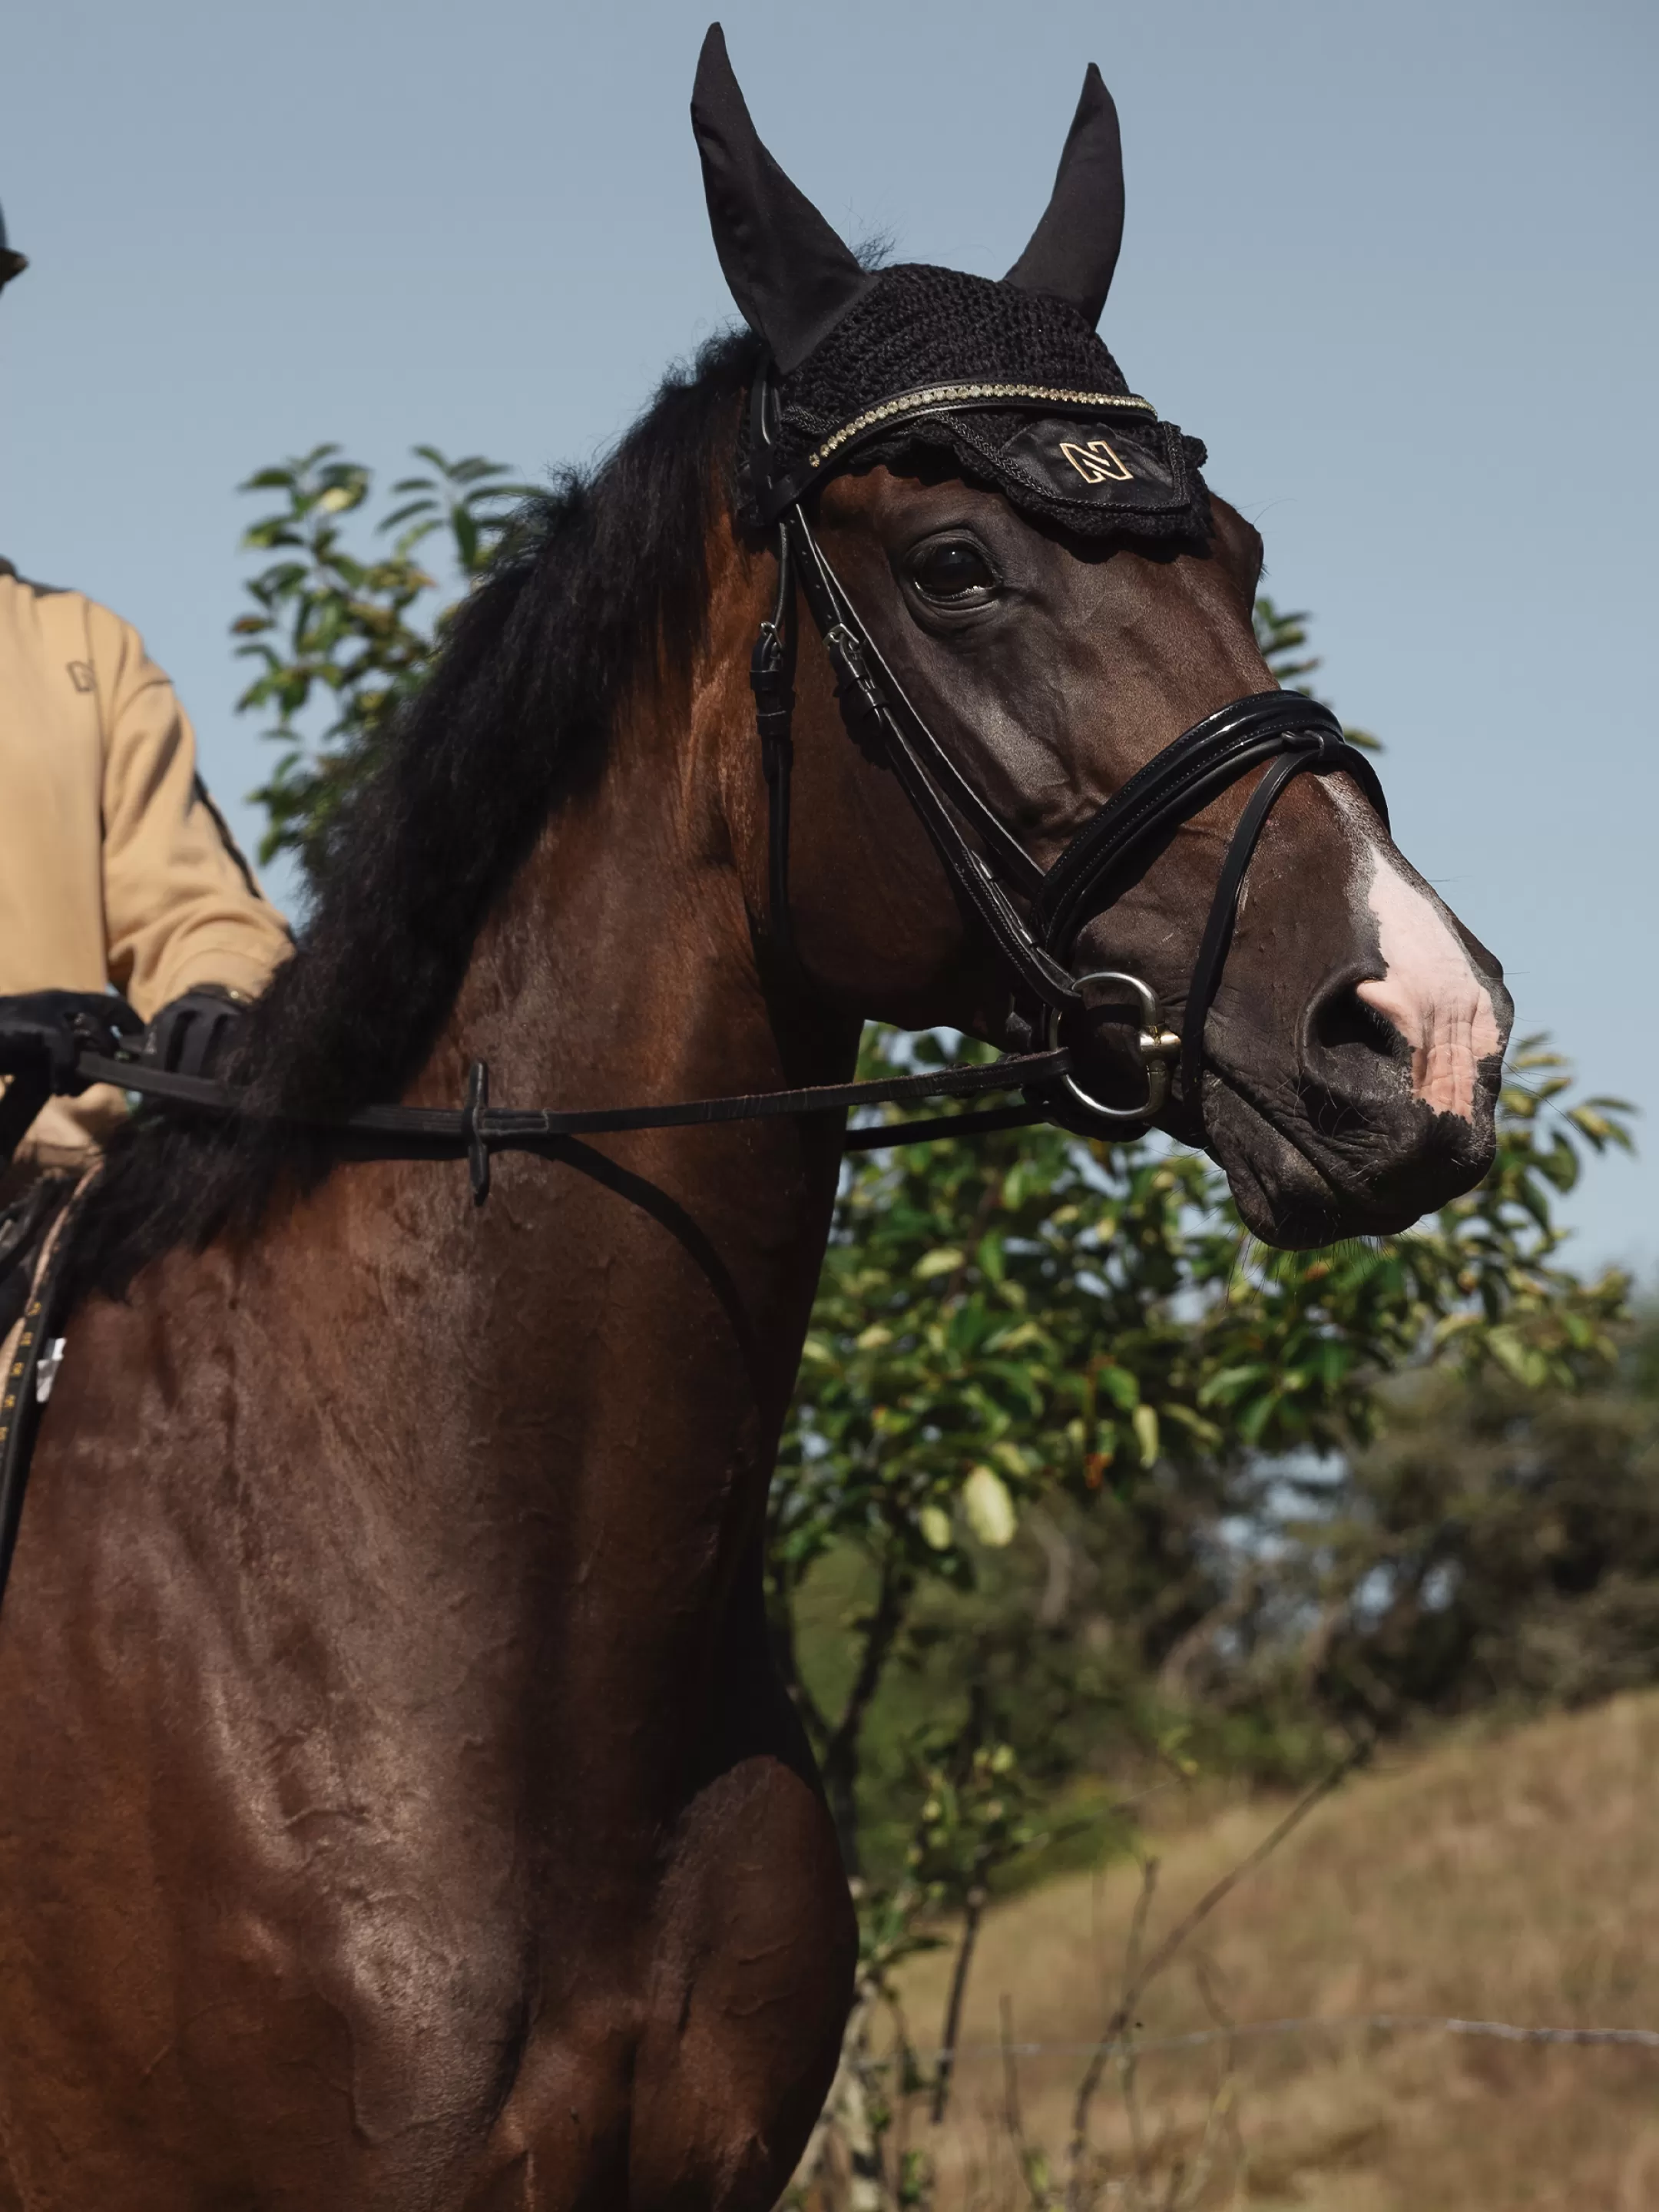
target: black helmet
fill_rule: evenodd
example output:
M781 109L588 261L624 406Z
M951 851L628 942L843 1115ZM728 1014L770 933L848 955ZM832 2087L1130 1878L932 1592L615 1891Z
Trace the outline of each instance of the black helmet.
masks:
M3 213L0 212L0 289L22 271L27 265L26 258L9 246Z

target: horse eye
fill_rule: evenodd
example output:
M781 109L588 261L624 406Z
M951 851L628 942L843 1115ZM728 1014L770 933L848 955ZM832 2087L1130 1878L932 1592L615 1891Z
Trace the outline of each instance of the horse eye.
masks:
M912 562L910 573L913 582L929 599L947 602L965 600L995 588L997 579L981 553L971 544L961 541L949 541L927 545Z

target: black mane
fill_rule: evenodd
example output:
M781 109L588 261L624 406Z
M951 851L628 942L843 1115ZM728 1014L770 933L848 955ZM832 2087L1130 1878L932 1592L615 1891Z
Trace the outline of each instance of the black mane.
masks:
M389 738L386 757L332 838L313 910L295 953L248 1018L233 1073L263 1112L326 1118L398 1097L426 1061L453 1003L480 927L529 853L552 806L601 759L615 709L642 666L686 666L702 640L707 611L706 540L717 501L732 505L737 410L755 366L756 342L742 333L712 341L687 374L670 375L646 414L596 471L568 474L527 507L507 556L460 611L431 676ZM252 1225L284 1173L321 1171L303 1136L266 1118L221 1125L142 1115L118 1134L76 1239L76 1289L119 1294L140 1267L175 1243L200 1245L226 1224Z

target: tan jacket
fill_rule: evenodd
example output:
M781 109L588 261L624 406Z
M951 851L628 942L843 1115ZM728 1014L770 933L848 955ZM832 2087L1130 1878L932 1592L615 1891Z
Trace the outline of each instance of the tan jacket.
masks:
M148 659L137 631L82 594L30 584L0 561L0 995L55 988L97 992L112 981L146 1020L185 990L211 981L256 996L292 946L286 923L262 894L197 775L194 734L167 678ZM78 1164L125 1109L118 1093L100 1089L74 1101L55 1100L35 1121L23 1150L44 1166Z

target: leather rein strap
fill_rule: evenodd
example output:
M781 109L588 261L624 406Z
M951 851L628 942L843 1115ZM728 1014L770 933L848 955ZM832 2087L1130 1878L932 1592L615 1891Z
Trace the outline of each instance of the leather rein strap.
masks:
M238 1086L166 1072L87 1048L76 1054L76 1073L88 1081L111 1084L158 1103L218 1119L265 1119L315 1130L356 1159L468 1160L477 1201L489 1195L490 1158L501 1152L550 1152L568 1138L848 1111L876 1104L919 1103L933 1097L973 1097L1048 1084L1070 1073L1073 1055L1063 1048L932 1072L875 1080L638 1107L577 1109L510 1109L489 1105L486 1063L472 1062L465 1104L459 1109L376 1105L337 1118L275 1111L263 1115ZM1029 1124L1046 1117L1042 1105L1024 1105L847 1131L844 1150L870 1149Z

